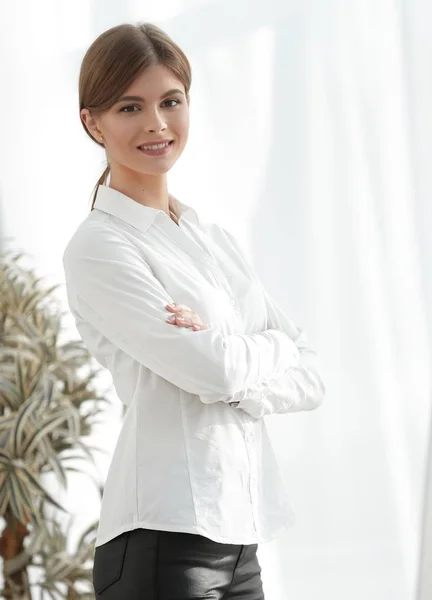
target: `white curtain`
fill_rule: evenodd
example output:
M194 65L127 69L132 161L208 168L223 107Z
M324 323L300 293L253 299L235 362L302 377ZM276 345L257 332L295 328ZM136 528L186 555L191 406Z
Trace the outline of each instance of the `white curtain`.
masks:
M163 27L187 52L193 67L191 136L185 154L170 175L171 191L209 218L231 228L253 260L268 290L295 321L307 330L320 355L328 397L317 412L271 417L268 423L297 515L297 525L258 550L267 600L405 600L429 598L426 566L432 532L426 534L425 484L431 413L432 260L431 209L432 71L432 6L424 0L172 0L161 2L83 0L0 3L1 96L0 192L3 208L0 231L33 256L41 273L62 281L61 255L66 241L89 210L90 193L104 165L101 150L91 145L78 120L77 73L85 49L104 29L125 21L150 20ZM97 496L91 504L73 479L67 501L79 515L77 526L98 515ZM110 417L94 438L110 452L108 431L118 433L120 410ZM99 467L106 474L108 458Z

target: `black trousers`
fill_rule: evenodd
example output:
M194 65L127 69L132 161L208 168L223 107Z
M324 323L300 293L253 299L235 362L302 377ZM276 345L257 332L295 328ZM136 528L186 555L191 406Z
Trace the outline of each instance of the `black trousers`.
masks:
M96 600L264 600L261 577L261 571L256 554L257 544L245 545L222 544L196 534L152 530L139 528L122 534L95 549L93 572L93 582Z

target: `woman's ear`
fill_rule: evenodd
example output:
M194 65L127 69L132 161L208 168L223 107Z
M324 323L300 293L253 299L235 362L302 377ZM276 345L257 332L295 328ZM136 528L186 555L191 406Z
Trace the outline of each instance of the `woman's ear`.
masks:
M80 117L88 131L91 135L96 141L101 142L103 138L95 118L87 108L83 108L80 113Z

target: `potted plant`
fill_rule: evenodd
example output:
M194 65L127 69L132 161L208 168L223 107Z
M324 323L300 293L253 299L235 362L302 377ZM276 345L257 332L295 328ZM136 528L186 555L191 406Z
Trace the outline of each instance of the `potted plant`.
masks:
M38 598L94 599L91 572L97 521L91 524L82 534L73 553L67 550L68 533L73 517L64 525L68 513L47 488L46 477L48 473L66 489L68 471L82 472L76 465L78 460L94 461L93 452L99 449L90 446L86 440L108 399L96 392L95 379L101 369L97 367L82 342L63 339L62 314L52 292L59 286L45 287L31 268L22 266L23 253L10 251L0 254L0 514L4 525L0 540L0 555L3 559L3 587L0 598L19 600L36 598L34 588L38 588ZM29 573L38 575L37 583L31 583ZM103 486L93 477L101 495Z

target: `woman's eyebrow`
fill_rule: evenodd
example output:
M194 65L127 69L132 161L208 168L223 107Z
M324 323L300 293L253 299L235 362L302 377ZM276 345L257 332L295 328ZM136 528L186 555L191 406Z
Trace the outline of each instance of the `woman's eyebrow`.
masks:
M145 102L144 98L140 96L135 96L129 95L131 96L124 96L120 98L117 102L128 101L136 101ZM161 97L162 99L166 97L176 93L180 93L183 94L183 92L179 89L171 89L163 94Z

